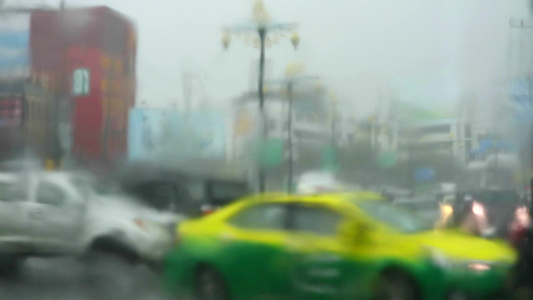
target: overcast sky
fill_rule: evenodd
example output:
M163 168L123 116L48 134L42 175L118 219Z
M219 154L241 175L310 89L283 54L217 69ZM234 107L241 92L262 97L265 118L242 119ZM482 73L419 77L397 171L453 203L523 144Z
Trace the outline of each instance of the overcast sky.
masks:
M375 109L381 95L412 101L440 109L453 107L462 94L473 94L485 99L494 94L494 84L505 79L508 26L510 17L525 17L528 13L525 0L291 0L265 0L266 7L275 20L298 23L301 42L298 51L294 51L288 37L267 51L267 56L272 62L272 77L281 77L288 63L297 61L305 63L307 73L322 76L326 85L337 94L340 101L353 107L361 116ZM249 88L251 64L258 55L257 49L245 45L241 39L233 38L227 52L221 46L222 27L248 20L251 15L253 0L67 0L67 6L84 6L104 4L125 14L137 23L139 35L138 78L138 103L144 101L152 105L182 104L181 74L183 70L192 70L202 78L205 93L217 104L223 105ZM50 5L60 2L49 0Z

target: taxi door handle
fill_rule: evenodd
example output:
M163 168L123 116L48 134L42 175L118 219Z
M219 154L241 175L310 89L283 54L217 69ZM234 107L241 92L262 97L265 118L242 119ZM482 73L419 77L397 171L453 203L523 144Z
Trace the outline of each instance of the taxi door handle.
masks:
M220 237L222 241L228 242L233 240L234 239L234 235L230 233L221 233L219 237Z
M285 243L285 247L286 247L288 251L295 252L296 252L302 249L302 243L297 242L293 241L288 241Z
M29 214L30 214L30 217L34 219L39 219L39 220L43 219L44 215L44 211L41 209L32 209Z

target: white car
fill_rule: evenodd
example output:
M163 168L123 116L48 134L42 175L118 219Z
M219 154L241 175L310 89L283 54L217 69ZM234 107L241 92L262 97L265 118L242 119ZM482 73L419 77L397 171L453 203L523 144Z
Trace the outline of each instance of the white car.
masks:
M347 187L342 184L337 180L333 174L326 172L308 172L301 175L297 181L296 192L300 194L312 194L332 192L338 192L347 190Z
M66 255L79 256L96 251L108 252L119 255L129 261L142 261L155 262L160 261L173 242L173 229L182 218L178 216L158 212L143 205L130 198L113 193L98 192L87 177L61 172L35 172L26 174L0 173L0 262L4 269L15 269L24 258L30 256Z

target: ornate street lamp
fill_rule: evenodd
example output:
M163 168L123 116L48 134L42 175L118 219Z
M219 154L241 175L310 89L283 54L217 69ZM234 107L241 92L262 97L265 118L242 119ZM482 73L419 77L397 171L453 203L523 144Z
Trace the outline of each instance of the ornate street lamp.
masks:
M222 38L222 44L225 50L228 48L231 41L231 33L244 36L246 44L252 42L252 45L260 48L259 71L258 87L260 120L261 128L261 140L265 141L268 134L267 130L266 117L264 107L264 74L265 52L265 47L270 47L275 44L288 32L296 30L296 25L291 23L277 23L272 21L262 1L257 0L254 5L252 15L252 22L225 28ZM265 175L264 168L260 165L259 174L259 189L261 193L265 191ZM296 50L300 41L297 33L293 32L290 41Z

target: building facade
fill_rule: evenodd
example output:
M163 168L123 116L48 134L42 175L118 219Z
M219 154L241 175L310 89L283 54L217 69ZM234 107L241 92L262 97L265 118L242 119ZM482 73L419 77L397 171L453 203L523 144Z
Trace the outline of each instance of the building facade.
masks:
M106 163L124 157L127 151L127 135L128 113L135 101L136 79L136 48L137 42L136 29L132 22L117 12L104 6L60 11L41 11L32 13L30 25L31 80L56 97L56 116L59 147L74 160Z
M457 119L438 119L436 120L426 121L413 124L408 127L403 127L399 132L399 141L398 146L399 152L407 152L416 148L417 151L435 153L452 156L455 160L466 164L469 161L471 152L477 144L477 137L473 134L471 124L466 122L462 122Z
M268 91L265 95L265 112L267 119L267 129L268 145L262 147L270 149L263 155L270 156L267 163L272 169L287 164L289 160L291 138L292 143L293 164L295 175L304 169L317 168L322 168L322 156L325 150L331 147L334 141L331 106L327 101L325 90L317 90L315 86L303 84L294 90L292 111L289 111L288 95L283 88L275 91ZM248 92L234 100L233 127L231 138L232 139L229 159L235 161L247 161L252 164L257 162L258 154L253 151L260 139L261 118L259 114L257 92ZM291 126L288 125L291 118Z

